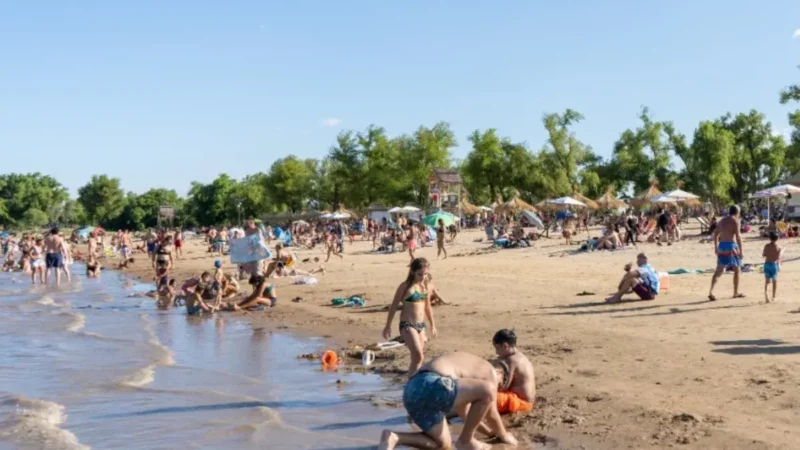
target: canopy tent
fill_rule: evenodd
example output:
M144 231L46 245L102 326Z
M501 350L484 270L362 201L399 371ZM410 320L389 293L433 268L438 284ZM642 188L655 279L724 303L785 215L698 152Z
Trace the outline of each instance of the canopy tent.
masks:
M530 211L536 212L538 210L534 206L529 204L520 198L519 192L515 192L513 198L507 202L497 207L496 209L498 213L509 213L515 215L520 212L525 210Z
M562 197L557 199L552 200L548 200L547 203L554 205L571 206L584 207L588 206L582 202L581 202L570 197Z
M585 196L577 192L572 194L572 198L579 201L583 203L590 209L595 210L600 209L599 204Z
M448 227L456 223L456 217L453 215L447 212L439 210L439 211L423 218L423 223L428 226L437 227L440 219L444 222L444 226Z
M660 194L650 199L650 203L657 204L671 204L678 203L678 200L665 194Z
M608 186L606 193L601 197L596 200L597 204L603 209L609 210L622 208L628 206L625 202L615 197L612 186Z
M690 200L697 200L701 198L694 194L684 191L681 189L676 189L665 194L663 194L667 196L675 199L679 202Z
M639 207L643 206L651 202L651 199L663 193L657 188L655 183L649 186L649 188L632 199L630 203L634 206Z
M543 223L541 219L536 213L530 211L524 210L521 213L522 218L527 219L533 226L541 229L545 228Z

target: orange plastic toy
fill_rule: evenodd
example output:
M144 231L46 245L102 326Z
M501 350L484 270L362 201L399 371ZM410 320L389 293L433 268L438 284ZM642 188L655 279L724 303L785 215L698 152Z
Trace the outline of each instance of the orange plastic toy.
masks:
M332 350L328 350L323 354L321 359L323 366L336 366L338 363L338 355Z

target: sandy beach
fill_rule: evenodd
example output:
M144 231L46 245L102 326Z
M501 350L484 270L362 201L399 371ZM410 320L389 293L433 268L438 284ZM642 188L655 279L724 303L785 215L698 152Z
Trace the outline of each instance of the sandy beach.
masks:
M425 357L461 349L491 358L491 335L500 328L515 328L521 347L533 361L537 372L537 402L533 413L507 417L514 433L524 442L545 442L563 448L746 448L751 449L796 448L796 433L800 432L800 392L795 374L800 363L798 277L800 262L785 262L779 279L778 302L763 304L764 277L757 271L742 275L742 290L748 297L732 300L732 275L724 275L718 286L716 303L706 300L711 274L672 275L669 289L652 302L634 301L608 306L603 299L615 290L625 263L634 261L637 249L573 254L561 239L542 239L529 249L490 251L477 230L460 234L455 244L449 246L450 259L437 261L435 248L422 248L416 255L428 258L440 292L451 305L434 308L439 337L428 342ZM317 286L294 286L290 277L274 280L282 303L268 312L244 314L255 322L333 338L342 351L378 342L394 290L407 274L408 254L371 254L371 243L360 241L346 247L344 260L332 259ZM672 246L639 245L657 270L710 269L716 264L712 244L698 242L697 230L689 227L686 239ZM197 240L187 242L185 256L177 262L176 277L180 280L212 268L214 259ZM403 382L408 353L402 347L394 360L379 360L372 369ZM745 263L758 263L765 240L745 234ZM362 295L369 304L359 309L330 307L331 298ZM127 273L145 279L153 275L143 255ZM800 249L795 240L782 240L789 261ZM321 250L298 250L300 259L322 255ZM303 302L290 302L299 295Z

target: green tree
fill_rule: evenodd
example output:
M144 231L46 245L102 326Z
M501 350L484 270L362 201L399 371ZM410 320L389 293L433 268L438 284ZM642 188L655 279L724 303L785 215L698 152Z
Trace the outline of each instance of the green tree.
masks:
M412 140L402 137L398 143L398 156L405 176L404 181L408 189L407 194L414 201L421 205L427 204L430 175L438 168L450 168L451 162L451 149L456 146L457 142L449 124L445 122L439 122L430 128L421 125L414 134Z
M653 121L649 114L648 108L644 107L639 117L643 124L636 129L624 131L614 145L613 156L613 162L622 178L632 182L636 193L647 189L651 182L656 181L662 189L668 190L677 186L678 176L672 169L671 158L671 138L670 133L674 134L674 127L671 122L661 122Z
M24 174L11 174L0 175L0 218L4 217L9 220L22 222L24 213L33 208L40 212L57 211L56 206L61 204L68 199L68 192L57 180L52 177L38 173Z
M496 196L506 185L505 175L510 168L500 140L495 129L489 129L482 133L477 129L467 138L472 144L472 150L467 156L463 164L463 171L468 183L468 188L474 201L485 201L496 198Z
M235 216L229 214L236 201L234 196L237 186L237 181L224 173L208 184L204 184L197 182L192 183L185 205L185 222L205 226L213 226L223 224L230 220L235 220Z
M735 135L719 121L706 121L701 123L695 132L691 146L677 146L686 167L685 176L695 192L709 198L717 204L723 204L730 201L731 188L737 183L731 163L735 156Z
M158 216L160 206L171 206L175 208L176 218L180 215L183 207L184 200L173 190L159 188L157 189L152 189L140 195L132 193L127 193L127 198L126 205L122 213L114 222L113 228L139 230L156 227L159 223Z
M555 113L545 115L542 120L548 135L548 141L541 153L548 153L552 155L550 162L556 166L559 173L552 175L557 183L559 192L553 194L568 194L571 186L579 181L579 166L585 163L592 154L591 149L576 138L570 127L584 120L584 116L575 110L567 109L562 115ZM568 185L566 189L562 189L564 184Z
M291 211L296 212L303 210L305 206L309 204L313 192L315 176L313 165L293 155L274 162L267 176L267 183L270 188L270 195L278 205L286 205Z
M732 165L732 175L736 182L731 188L730 198L737 203L746 199L749 194L778 183L789 175L784 169L784 161L787 149L783 136L775 136L771 125L762 113L752 110L748 114L741 113L733 117L730 113L724 116L717 122L723 127L731 132L734 140L734 151L730 161Z
M330 171L334 187L333 206L338 206L339 202L352 206L361 206L365 200L364 189L361 184L365 171L365 164L362 150L359 146L359 137L352 131L342 131L337 137L337 144L329 149L328 158L331 162Z
M78 189L78 200L85 210L88 220L105 225L117 219L125 207L126 203L126 199L124 191L120 188L120 180L117 178L112 178L105 175L93 175L89 183Z
M32 208L25 211L22 216L20 222L22 225L33 228L40 228L48 224L49 220L48 214L36 208Z
M397 197L397 191L403 189L402 182L402 168L400 164L398 147L394 141L388 138L384 128L370 125L364 133L358 133L357 138L363 157L363 175L361 185L363 189L363 195L361 204L355 204L351 206L366 206L375 202L390 202Z
M785 173L793 175L800 172L800 110L795 110L788 114L789 123L793 128L790 145L786 152L784 161L785 165ZM780 96L780 100L781 104L787 104L791 102L800 102L800 85L796 84L788 87L781 91Z

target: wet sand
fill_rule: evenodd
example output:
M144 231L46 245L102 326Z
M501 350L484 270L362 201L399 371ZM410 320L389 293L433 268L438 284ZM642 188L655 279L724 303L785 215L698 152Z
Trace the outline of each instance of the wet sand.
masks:
M525 442L548 442L562 448L662 448L678 444L686 448L795 448L800 427L800 392L796 375L800 360L799 315L800 261L786 262L781 271L777 303L763 304L764 278L758 271L742 275L742 290L748 297L732 300L732 275L723 275L716 292L718 302L707 301L711 274L670 276L670 289L653 301L606 305L602 300L616 289L624 264L634 260L637 250L572 254L561 239L541 239L531 249L488 251L484 242L472 242L484 235L477 231L462 233L448 249L451 258L436 262L436 247L421 248L416 255L429 258L437 286L446 300L456 304L434 308L439 336L426 346L426 357L459 349L492 357L491 336L500 328L515 328L521 348L530 356L537 370L537 408L531 414L507 418L515 434ZM239 314L256 324L322 335L334 339L343 351L379 341L393 293L407 273L408 254L370 254L371 243L359 241L346 247L344 260L332 259L317 286L294 286L288 278L274 280L282 304L268 312ZM714 268L713 245L698 243L697 229L689 226L685 240L672 246L640 245L657 270ZM181 279L213 268L213 259L197 241L189 241L175 275ZM393 360L381 360L371 369L402 382L407 365L406 350L400 349ZM760 263L764 241L751 234L744 239L745 263ZM343 309L330 307L331 297L345 297L360 294L369 302L364 309ZM800 256L800 246L797 239L781 241L787 260ZM153 273L141 256L129 273L149 280ZM321 250L298 250L300 259L322 255ZM295 296L303 296L303 303L291 303ZM314 264L300 264L306 270ZM578 297L584 291L595 294Z

